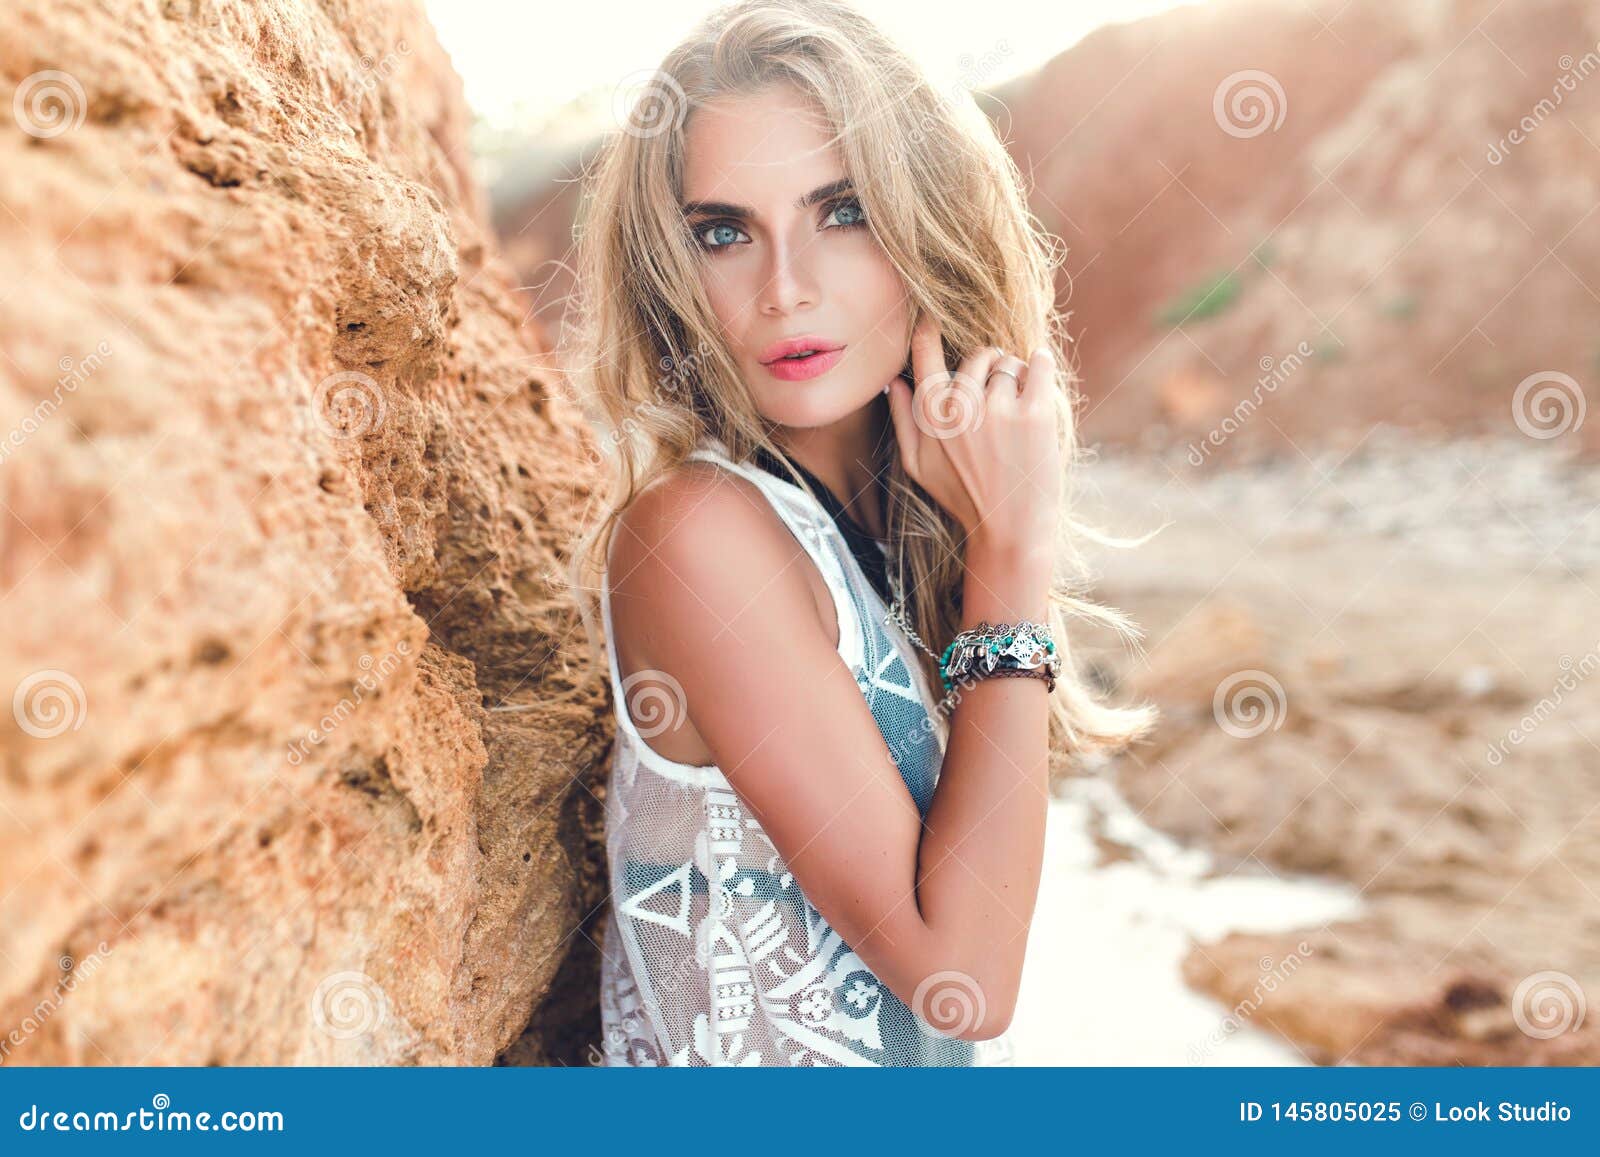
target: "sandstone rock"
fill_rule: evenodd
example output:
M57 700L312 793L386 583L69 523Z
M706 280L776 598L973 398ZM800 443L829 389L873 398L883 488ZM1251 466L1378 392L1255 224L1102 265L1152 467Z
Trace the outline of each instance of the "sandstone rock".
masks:
M0 97L14 114L0 134L0 556L0 689L15 708L0 719L0 1028L0 1059L30 1064L492 1063L515 1043L519 1060L581 1060L593 1028L594 955L582 925L602 899L597 804L587 787L608 750L602 676L591 667L560 567L592 478L579 412L554 381L533 376L510 274L494 253L469 163L462 87L417 5L255 0L99 5L13 3L0 46Z

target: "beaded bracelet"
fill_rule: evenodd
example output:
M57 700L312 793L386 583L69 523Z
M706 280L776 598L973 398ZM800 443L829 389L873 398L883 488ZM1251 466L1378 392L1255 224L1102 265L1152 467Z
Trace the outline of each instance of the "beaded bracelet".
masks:
M1037 677L1047 680L1047 691L1053 691L1062 665L1049 628L1046 624L1022 620L1013 624L992 624L983 619L977 626L959 632L939 658L944 690L949 691L957 680L969 677L980 678L995 676Z

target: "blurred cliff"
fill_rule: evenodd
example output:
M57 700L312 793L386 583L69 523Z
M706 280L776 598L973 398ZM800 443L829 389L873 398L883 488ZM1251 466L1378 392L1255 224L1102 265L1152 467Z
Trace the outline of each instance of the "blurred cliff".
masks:
M1276 4L1258 1L1177 10L1156 20L1103 29L1005 96L1015 151L1039 184L1037 212L1070 246L1071 297L1090 407L1085 426L1096 438L1184 446L1221 422L1262 377L1278 377L1263 422L1250 422L1213 453L1223 456L1320 444L1330 434L1392 422L1433 435L1507 430L1512 390L1525 376L1555 369L1591 382L1600 366L1600 341L1592 323L1600 297L1600 234L1590 216L1600 204L1600 88L1582 74L1599 70L1600 16L1591 4L1545 0L1512 8L1471 0L1418 4ZM1600 447L1600 427L1588 423L1573 432L1584 447ZM1527 118L1538 118L1520 144L1506 140Z

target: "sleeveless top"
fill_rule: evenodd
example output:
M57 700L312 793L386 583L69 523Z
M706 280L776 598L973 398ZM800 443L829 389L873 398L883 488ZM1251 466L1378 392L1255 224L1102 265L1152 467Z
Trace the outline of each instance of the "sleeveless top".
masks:
M642 672L620 679L606 576L600 594L617 727L604 807L611 905L604 923L600 997L604 1064L626 1066L966 1066L1014 1064L1008 1033L987 1041L966 1041L939 1032L886 987L809 902L761 827L717 767L681 764L659 755L645 742L683 714L682 693L663 672ZM919 812L926 817L942 763L947 728L903 630L883 620L887 609L827 511L811 494L791 481L729 458L724 444L714 438L689 455L733 471L754 483L818 567L833 597L839 628L838 654L854 675ZM945 991L930 989L930 1006L955 1023L977 994L954 983Z

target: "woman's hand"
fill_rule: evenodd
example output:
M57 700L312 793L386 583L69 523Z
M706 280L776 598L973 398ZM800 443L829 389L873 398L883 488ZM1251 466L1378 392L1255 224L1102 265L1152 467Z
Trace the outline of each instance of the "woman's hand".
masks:
M899 378L890 383L890 406L902 461L909 476L927 491L965 530L968 538L1004 552L1046 550L1056 539L1063 460L1052 395L1058 388L1055 360L1046 346L1034 351L1029 361L989 346L968 355L952 373L945 363L938 324L924 314L912 334L911 347L915 391Z

